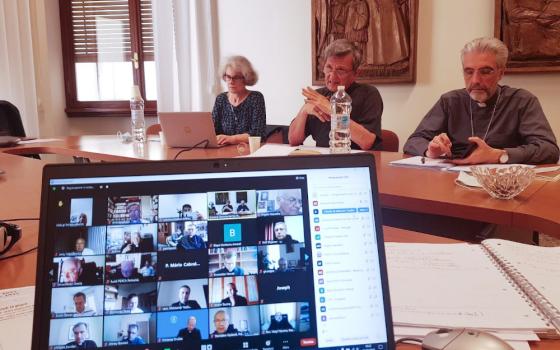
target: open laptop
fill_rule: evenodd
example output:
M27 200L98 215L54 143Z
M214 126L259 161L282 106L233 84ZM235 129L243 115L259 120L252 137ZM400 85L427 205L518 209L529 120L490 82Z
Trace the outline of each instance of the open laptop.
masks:
M370 349L394 349L394 344L382 229L373 155L363 153L354 155L254 158L188 161L97 163L81 165L48 165L44 167L42 194L33 338L32 349L68 349L78 345L111 349Z
M189 147L204 148L217 148L218 146L212 116L210 112L160 112L158 115L166 145L170 147L178 147L185 148Z

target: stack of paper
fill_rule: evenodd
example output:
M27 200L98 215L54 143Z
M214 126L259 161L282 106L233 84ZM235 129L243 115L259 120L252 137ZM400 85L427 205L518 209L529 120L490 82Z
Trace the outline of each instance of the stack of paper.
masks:
M0 290L0 349L30 349L32 336L33 314L35 286L21 288Z

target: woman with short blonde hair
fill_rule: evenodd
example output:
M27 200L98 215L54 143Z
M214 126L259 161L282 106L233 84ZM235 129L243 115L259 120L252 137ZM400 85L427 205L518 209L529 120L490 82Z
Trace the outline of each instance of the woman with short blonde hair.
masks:
M247 86L254 86L258 80L258 75L247 58L240 56L230 56L223 65L220 71L222 78L227 85L228 91L218 95L216 99L212 113L218 144L235 144L248 142L248 136L257 136L264 137L266 125L266 114L264 97L260 92L256 91L248 90Z

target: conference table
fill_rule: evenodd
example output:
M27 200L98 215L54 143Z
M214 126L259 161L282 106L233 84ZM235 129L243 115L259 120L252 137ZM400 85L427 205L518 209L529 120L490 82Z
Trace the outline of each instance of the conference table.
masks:
M0 219L28 218L35 219L39 218L42 168L47 162L40 160L8 154L0 152L0 169L5 171L0 177ZM33 250L29 253L6 260L0 261L0 289L35 285L35 278L37 251ZM384 226L385 242L436 243L457 243L461 241ZM23 229L22 238L6 255L17 254L37 246L38 234L38 220L28 220L19 222ZM531 349L538 350L551 350L560 348L560 340L544 340L539 342L530 342ZM398 344L397 349L407 350L420 349L419 345L405 344ZM233 150L223 150L227 153Z
M401 159L402 153L374 151L378 179L380 200L383 208L396 209L401 211L450 217L502 225L543 232L560 238L560 210L556 209L556 198L560 198L560 184L556 182L547 182L537 179L523 192L512 200L498 200L491 197L481 189L477 190L467 189L455 184L457 173L437 170L399 167L390 165L391 161ZM195 149L187 151L177 148L169 148L161 143L158 136L150 135L144 144L124 143L115 135L86 135L84 136L70 136L46 142L39 142L20 145L16 147L0 149L0 152L15 154L49 153L105 162L151 160L228 158L248 154L248 147L241 149L235 146L230 146L214 149Z

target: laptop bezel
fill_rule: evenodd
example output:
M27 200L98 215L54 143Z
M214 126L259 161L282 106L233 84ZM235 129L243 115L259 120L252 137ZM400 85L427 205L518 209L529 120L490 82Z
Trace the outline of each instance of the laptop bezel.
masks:
M387 339L387 349L391 350L395 349L394 337L389 288L381 213L379 200L375 161L373 154L367 153L360 153L351 155L316 155L292 157L275 157L163 161L122 162L106 163L74 164L48 164L43 169L40 216L38 244L36 281L32 347L33 350L45 349L49 347L50 326L52 278L49 273L52 264L54 245L54 239L50 238L47 231L47 213L51 179L59 179L88 177L157 175L199 173L234 172L333 168L362 167L368 167L370 174L370 184L373 197L372 203L379 260L379 269L382 287Z

